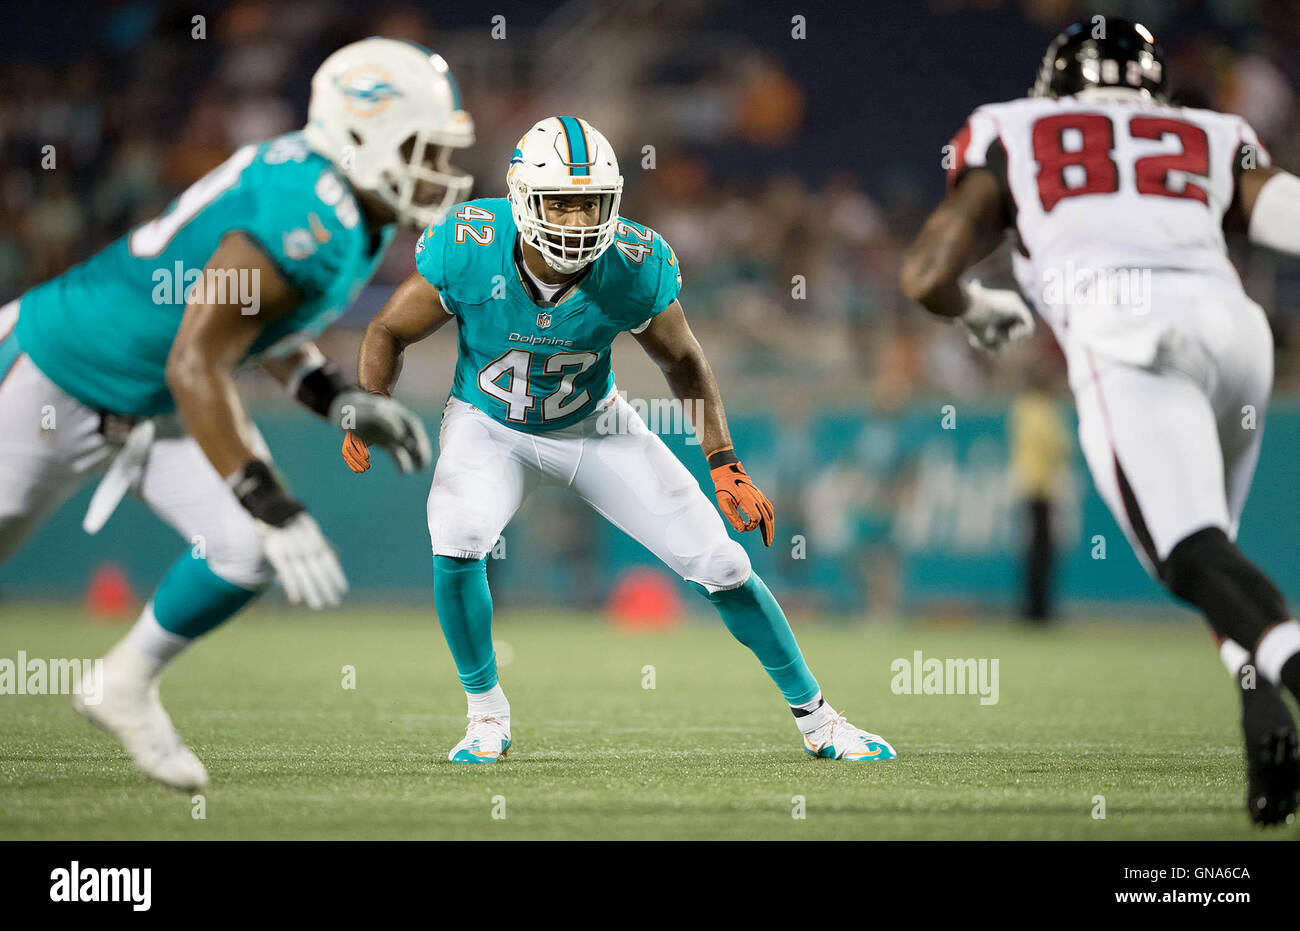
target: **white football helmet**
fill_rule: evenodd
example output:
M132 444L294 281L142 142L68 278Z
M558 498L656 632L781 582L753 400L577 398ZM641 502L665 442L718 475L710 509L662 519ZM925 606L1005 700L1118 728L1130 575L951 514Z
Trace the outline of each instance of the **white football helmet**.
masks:
M607 139L583 119L565 116L547 118L534 125L520 140L512 156L507 175L508 197L515 223L524 241L537 249L551 269L571 275L597 259L613 244L623 183L615 155ZM546 221L542 198L554 195L593 194L600 202L599 223L591 226L569 226Z
M313 76L306 139L310 147L329 158L357 189L372 193L394 210L400 223L422 228L438 222L453 205L468 197L474 178L450 164L452 149L469 147L474 141L474 122L462 106L456 82L442 57L413 42L374 36L345 46L331 54Z

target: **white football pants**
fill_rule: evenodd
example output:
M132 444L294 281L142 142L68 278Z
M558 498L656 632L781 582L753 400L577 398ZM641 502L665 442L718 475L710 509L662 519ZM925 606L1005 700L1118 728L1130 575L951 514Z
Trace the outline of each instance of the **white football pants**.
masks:
M750 563L743 547L729 536L719 512L686 468L624 399L615 395L581 423L556 431L530 434L499 423L473 405L452 397L445 406L440 435L440 449L427 506L433 554L473 559L485 557L530 490L543 481L568 486L609 521L642 544L684 579L699 583L712 592L741 586L750 576Z
M1265 313L1236 286L1207 276L1161 274L1154 278L1158 305L1178 305L1177 320L1163 333L1154 360L1147 366L1129 365L1082 345L1066 345L1072 384L1078 406L1080 444L1100 493L1146 567L1152 573L1182 539L1203 528L1218 527L1235 540L1259 454L1273 374L1273 342Z
M103 470L116 450L99 431L99 414L63 392L25 354L18 357L0 382L0 565L16 552L32 531L90 477ZM211 571L230 583L252 590L271 580L272 571L265 561L253 520L192 438L182 432L177 417L158 418L158 433L135 491L158 516L192 545L201 537ZM0 341L10 337L19 312L17 301L0 308ZM261 454L270 458L260 434L254 438Z

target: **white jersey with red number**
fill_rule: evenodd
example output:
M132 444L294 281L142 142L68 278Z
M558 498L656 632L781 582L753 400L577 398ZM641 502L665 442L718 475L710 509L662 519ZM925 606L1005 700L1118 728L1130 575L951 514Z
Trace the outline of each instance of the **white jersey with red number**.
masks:
M1226 253L1221 222L1233 202L1239 170L1268 165L1268 156L1245 121L1236 116L1160 104L1126 92L1092 92L1059 99L1033 98L979 107L956 138L952 185L973 167L987 168L999 179L1006 213L1021 242L1013 261L1021 290L1052 327L1065 354L1078 409L1080 443L1097 488L1148 569L1155 575L1176 544L1198 530L1216 526L1235 537L1257 459L1272 379L1272 339L1266 315L1244 292Z
M1128 92L1096 91L1060 98L1028 98L978 107L954 140L950 186L972 168L988 168L998 179L1020 244L1014 262L1021 289L1054 330L1069 354L1070 344L1084 344L1134 364L1149 363L1160 337L1186 310L1165 299L1156 282L1182 272L1211 277L1240 290L1240 282L1226 254L1222 221L1234 198L1237 174L1244 168L1268 166L1269 158L1250 126L1239 116L1164 104Z

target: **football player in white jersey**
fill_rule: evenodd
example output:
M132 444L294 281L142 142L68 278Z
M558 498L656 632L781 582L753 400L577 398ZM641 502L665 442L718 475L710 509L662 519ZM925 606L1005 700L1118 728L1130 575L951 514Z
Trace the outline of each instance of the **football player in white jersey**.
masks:
M1080 444L1097 487L1150 574L1207 617L1229 671L1241 681L1250 817L1259 824L1286 821L1296 811L1300 777L1296 727L1278 686L1300 696L1300 628L1277 587L1234 543L1258 455L1272 379L1272 337L1265 314L1245 293L1225 250L1224 229L1240 228L1257 244L1300 255L1300 179L1274 168L1250 126L1238 116L1168 104L1164 56L1145 26L1116 18L1096 17L1068 28L1050 45L1030 97L977 108L954 140L947 198L933 213L903 261L903 292L935 314L956 319L976 344L992 349L1031 334L1034 318L1019 294L962 281L963 273L1013 233L1013 261L1020 290L1052 328L1066 357L1078 409ZM1252 662L1259 673L1257 686L1241 672Z

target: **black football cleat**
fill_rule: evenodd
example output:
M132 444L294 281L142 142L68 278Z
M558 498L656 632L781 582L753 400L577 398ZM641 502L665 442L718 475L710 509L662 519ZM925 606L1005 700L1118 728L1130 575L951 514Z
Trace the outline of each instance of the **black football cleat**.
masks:
M1300 804L1300 746L1294 726L1269 729L1247 741L1247 809L1252 822L1262 825L1271 825L1291 822Z

